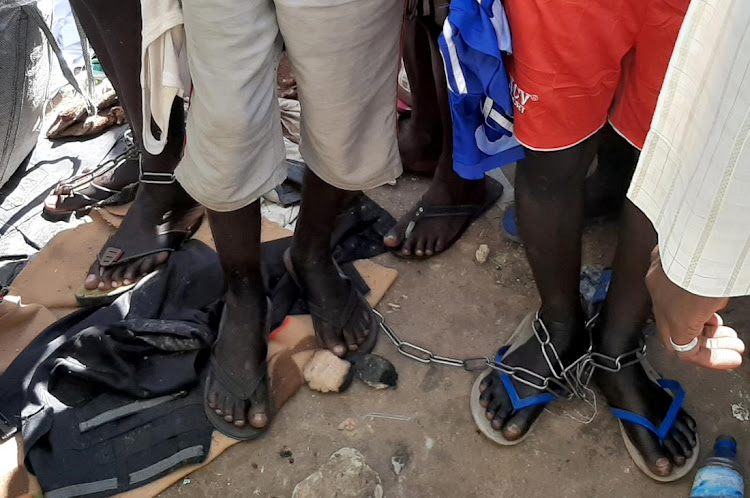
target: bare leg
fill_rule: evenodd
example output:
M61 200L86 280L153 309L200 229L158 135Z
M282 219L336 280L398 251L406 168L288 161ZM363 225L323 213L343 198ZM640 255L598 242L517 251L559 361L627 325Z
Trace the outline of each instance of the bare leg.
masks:
M141 34L140 1L131 0L115 3L92 0L72 0L71 3L106 73L116 90L127 115L137 143L142 145L142 122L140 82ZM196 204L177 182L170 185L142 184L133 205L117 233L108 244L116 247L122 241L130 241L154 237L158 231L184 227L193 223L201 216L201 211L196 211ZM104 289L130 283L140 276L149 272L168 258L168 252L161 252L123 264L108 267L100 274L98 261L93 264L85 283L86 289ZM151 172L172 172L179 161L184 137L183 102L176 100L173 106L166 147L162 154L155 156L146 153L141 146L144 170Z
M336 217L345 206L350 193L329 185L308 169L304 180L301 211L293 243L292 260L296 275L309 301L316 303L321 308L333 310L346 310L350 295L350 285L340 276L332 256L331 239ZM360 304L355 309L351 318L342 331L312 314L316 334L323 346L340 356L344 356L350 351L356 351L370 333L371 314L369 309Z
M267 354L266 318L267 300L260 270L261 234L260 201L236 211L223 213L208 210L208 217L227 285L224 311L217 341L214 347L214 355L227 373L239 384L248 383L266 373L261 369ZM212 378L212 383L209 387L208 404L226 421L242 428L249 422L251 426L259 429L265 427L269 420L269 395L266 383L261 382L249 403L235 398L221 383Z
M584 318L579 299L579 289L581 258L581 240L583 224L583 188L586 171L597 149L598 136L594 136L578 146L558 152L542 152L528 151L525 159L518 164L516 179L517 204L521 234L541 299L541 314L552 340L564 364L568 364L585 350ZM543 404L519 410L514 410L506 391L498 376L490 374L482 381L480 402L487 410L486 415L496 430L501 430L507 439L516 440L524 435L544 409ZM550 370L536 340L531 340L503 358L508 364L522 366L542 375L550 375ZM538 390L514 381L514 385L522 398L539 394Z
M658 240L649 219L629 201L625 202L619 240L613 267L613 279L595 338L595 346L598 351L614 356L636 349L643 337L642 331L650 312L650 298L645 283L645 276L650 264L650 253ZM611 406L631 411L642 415L658 424L664 417L673 399L648 378L641 364L625 368L616 374L598 370L595 379ZM682 410L675 425L662 446L655 435L642 427L627 423L625 427L631 439L644 457L652 471L658 475L667 476L672 472L673 465L682 466L691 457L696 443L695 421Z
M451 116L447 85L442 58L437 43L437 39L440 33L439 25L430 22L423 28L429 37L432 75L436 92L440 123L442 124L442 151L438 160L433 181L428 191L423 195L422 200L426 205L439 206L474 204L484 197L485 187L484 180L466 180L458 176L453 169L453 150ZM400 247L403 255L430 256L446 249L449 243L459 231L465 220L459 217L449 218L429 219L419 222L407 240L405 233L411 217L407 215L385 236L384 243L389 247L396 248ZM415 97L419 96L420 87L414 90Z
M404 21L402 55L411 90L412 108L410 117L399 122L399 148L403 165L406 170L421 174L430 174L434 172L442 150L442 125L433 73L429 33L422 22L415 18Z

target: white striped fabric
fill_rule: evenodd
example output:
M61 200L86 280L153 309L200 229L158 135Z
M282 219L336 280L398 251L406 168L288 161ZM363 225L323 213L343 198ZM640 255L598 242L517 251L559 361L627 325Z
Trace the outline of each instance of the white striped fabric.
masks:
M661 256L665 271L672 281L695 294L714 297L750 295L750 143L750 2L746 0L693 0L683 25L672 57L653 120L628 196L649 217L658 232Z

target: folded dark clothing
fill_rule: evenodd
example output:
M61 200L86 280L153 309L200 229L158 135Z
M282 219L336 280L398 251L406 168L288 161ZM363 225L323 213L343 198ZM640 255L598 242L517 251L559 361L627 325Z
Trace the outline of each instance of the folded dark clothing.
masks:
M203 412L203 389L208 353L216 335L225 285L216 251L198 241L189 241L172 254L164 268L144 278L136 288L126 293L110 305L97 309L83 309L64 318L43 331L16 359L0 377L0 414L23 433L27 469L34 473L47 496L107 496L140 487L186 465L203 461L209 453L213 428ZM382 237L394 220L366 196L360 196L338 219L334 239L336 259L361 292L366 293L369 289L350 262L383 253ZM282 256L291 243L291 237L262 244L262 271L277 325L288 314L307 312L298 289L286 272Z

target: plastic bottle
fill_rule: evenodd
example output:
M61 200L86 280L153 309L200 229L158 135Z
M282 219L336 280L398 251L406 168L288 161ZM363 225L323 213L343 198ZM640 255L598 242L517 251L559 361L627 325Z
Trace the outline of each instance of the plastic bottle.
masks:
M744 498L744 479L741 473L737 452L737 443L734 438L727 436L719 436L716 440L714 447L714 456L707 459L704 465L696 474L690 496L692 498Z

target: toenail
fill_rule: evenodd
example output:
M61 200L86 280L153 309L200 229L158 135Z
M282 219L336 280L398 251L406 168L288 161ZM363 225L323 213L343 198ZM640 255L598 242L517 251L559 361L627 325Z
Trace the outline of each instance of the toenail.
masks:
M245 421L243 420L237 420L232 424L235 425L237 427L242 427L245 425Z
M519 427L515 425L508 425L505 430L507 434L508 435L512 437L517 437L520 435L521 431Z
M115 288L119 287L119 282L115 281L112 281L111 284L112 287Z
M124 279L123 281L123 285L130 285L132 283L130 279Z
M105 290L105 286L104 282L99 282L98 286L97 286L98 288L103 290L104 288Z
M219 415L221 416L223 413L223 412L220 408L216 408L218 409L215 409L215 412Z
M494 419L494 412L488 411L486 411L486 417L489 421L490 420Z
M231 423L233 421L233 417L230 415L226 415L225 417L224 415L224 420L227 422Z
M655 463L656 467L662 470L666 469L668 467L670 463L669 459L665 457L660 457Z

